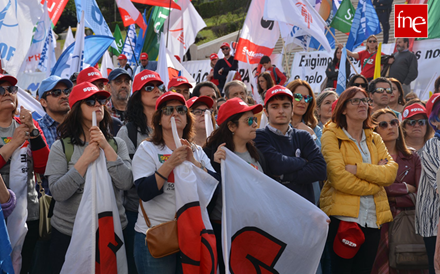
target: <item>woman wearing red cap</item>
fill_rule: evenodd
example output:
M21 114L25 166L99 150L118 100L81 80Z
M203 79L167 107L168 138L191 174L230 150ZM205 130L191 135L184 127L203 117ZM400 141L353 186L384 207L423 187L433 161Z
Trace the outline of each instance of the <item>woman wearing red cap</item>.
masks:
M414 149L410 149L406 146L403 137L403 132L399 125L399 120L395 113L389 109L380 109L373 113L372 120L376 126L375 131L380 134L386 146L388 151L391 156L399 166L396 179L392 185L385 187L393 219L402 211L409 209L415 209L415 204L416 194L422 168L419 156ZM390 267L388 255L390 251L389 248L389 223L384 223L381 228L381 238L374 265L371 273L380 273L384 274L389 273L424 273L422 269L414 270L397 270Z
M418 103L416 103L406 106L402 113L403 120L401 125L403 132L405 141L407 146L413 148L421 155L424 146L427 141L433 137L433 130L431 126L429 126L427 114L426 109L421 101Z
M326 246L330 248L332 273L370 273L374 262L380 238L380 225L392 221L392 216L384 187L392 184L396 177L398 166L390 155L379 134L373 132L370 114L369 98L365 90L357 87L350 87L341 94L332 117L332 122L325 124L322 139L322 153L327 164L327 179L322 190L320 198L320 207L331 219ZM341 253L339 249L332 248L337 240L340 246L344 238L339 237L340 224L345 222L354 223L364 233L365 241L357 252Z
M155 258L151 255L145 240L146 232L149 228L174 219L176 214L176 202L173 169L186 160L203 169L213 176L217 176L211 166L209 159L200 147L189 143L193 136L192 128L193 122L192 116L188 111L183 95L173 92L166 92L157 99L155 111L152 121L154 131L146 141L140 144L133 158L133 177L137 192L142 202L135 228L134 254L136 266L139 273L162 273L167 274L182 273L182 267L179 253L172 254L161 258ZM182 143L182 147L176 148L174 141L171 126L171 117L175 118L177 130ZM150 225L146 225L148 217ZM146 215L142 214L145 209Z
M257 119L254 114L261 112L263 107L260 105L249 106L239 98L234 98L226 101L220 108L217 117L217 123L219 127L212 133L207 142L204 149L210 160L212 165L218 174L221 174L221 168L220 164L222 159L225 159L226 153L223 147L227 148L258 170L262 172L266 169L264 158L262 154L253 144L253 140L256 136L257 127ZM219 188L212 199L210 217L213 228L216 236L217 244L217 250L220 273L225 273L224 264L222 255L221 230L221 221L222 198L220 184Z
M64 121L59 126L57 130L61 140L57 140L52 146L45 175L49 177L49 187L56 202L51 220L52 230L52 239L50 249L50 255L53 273L59 273L64 263L66 253L70 243L75 219L83 193L87 167L99 157L101 148L104 152L107 165L107 169L112 180L116 201L123 230L128 226L121 196L116 194L121 190L129 190L132 186L132 179L131 164L126 145L122 139L116 137L112 138L108 127L111 120L111 116L105 104L110 96L109 92L99 89L94 85L88 82L84 82L74 87L69 97L69 104L71 109ZM96 112L96 119L98 126L92 126L92 112ZM71 153L67 154L69 143L72 147Z
M197 97L196 96L189 99L186 103L188 108L193 115L194 119L194 127L193 125L194 132L194 136L193 141L198 145L203 147L206 143L207 137L205 122L205 114L206 110L211 111L211 119L213 127L215 127L215 123L214 116L212 110L214 103L213 99L207 96L203 96Z

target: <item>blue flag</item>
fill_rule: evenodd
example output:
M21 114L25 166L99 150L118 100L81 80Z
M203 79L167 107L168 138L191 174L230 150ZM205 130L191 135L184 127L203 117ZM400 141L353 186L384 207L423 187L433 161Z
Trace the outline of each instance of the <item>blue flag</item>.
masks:
M97 63L114 40L114 37L95 35L88 36L84 38L84 48L86 49L84 52L84 67L93 66ZM72 43L61 55L58 60L53 69L51 75L56 75L62 78L70 78L70 66L72 58L75 43Z
M142 50L146 35L146 32L141 28L139 31L136 41L135 52L135 56L136 60L139 60L140 56ZM144 10L144 12L143 17L145 22L147 22L146 17L146 10ZM151 16L150 17L151 19Z
M326 35L326 37L329 43L331 48L335 48L335 40L333 36L335 35L335 29L331 27L329 27L331 32L333 33L333 35L327 30L325 31ZM312 36L309 45L309 47L313 49L325 50L321 44L313 37Z
M127 58L128 62L131 66L136 66L137 64L137 60L135 56L134 52L136 45L136 31L135 24L131 24L128 28L125 41L124 44L121 54L125 54Z
M14 273L11 256L12 249L7 229L2 209L0 208L0 273Z
M347 59L347 53L346 46L344 46L342 50L342 52L340 62L338 75L336 92L337 92L339 96L346 88L347 79L346 72L346 66L345 66Z
M347 41L346 48L351 51L358 46L371 35L379 34L382 30L381 29L379 20L376 11L373 6L371 0L359 0L359 1L354 17L349 36Z

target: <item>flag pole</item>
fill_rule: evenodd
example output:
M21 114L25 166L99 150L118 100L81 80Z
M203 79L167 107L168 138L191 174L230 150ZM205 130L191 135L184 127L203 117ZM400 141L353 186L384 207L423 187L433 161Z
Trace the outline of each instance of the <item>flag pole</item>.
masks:
M168 48L169 31L170 22L171 8L172 0L170 0L169 3L169 12L167 20L168 20L167 35L166 48Z
M325 26L327 30L333 37L335 41L335 43L339 44L339 43L336 38L334 34L330 31L328 26L327 25ZM355 71L356 74L358 74L357 70L356 69L351 61L348 56L347 54L346 57L354 71Z
M326 27L325 37L329 31L328 27L327 29ZM318 52L322 46L321 42L317 50ZM336 42L336 41L335 40L335 42Z
M284 57L286 68L288 75L290 75L289 61L290 57L290 52L287 59L286 56L286 54L287 50L284 39L282 37L282 44L284 52Z

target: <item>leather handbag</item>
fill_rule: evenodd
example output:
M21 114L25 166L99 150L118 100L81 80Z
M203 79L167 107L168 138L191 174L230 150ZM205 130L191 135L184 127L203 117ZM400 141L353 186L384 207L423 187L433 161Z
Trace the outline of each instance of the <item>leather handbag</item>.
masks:
M148 244L148 248L151 255L155 258L160 258L176 253L180 251L178 240L176 215L173 220L157 225L152 227L149 219L144 209L143 205L142 200L139 200L143 216L146 223L149 228L146 232L145 244Z
M428 258L423 238L415 233L415 210L404 210L399 213L390 224L389 229L389 262L391 268L398 269L428 269Z
M45 195L45 191L42 185L42 181L40 175L41 174L36 174L37 182L39 186L39 191L41 195L39 199L39 209L40 214L39 219L39 237L45 240L50 239L51 235L51 227L49 213L49 209L51 204L52 198L53 197L46 194Z

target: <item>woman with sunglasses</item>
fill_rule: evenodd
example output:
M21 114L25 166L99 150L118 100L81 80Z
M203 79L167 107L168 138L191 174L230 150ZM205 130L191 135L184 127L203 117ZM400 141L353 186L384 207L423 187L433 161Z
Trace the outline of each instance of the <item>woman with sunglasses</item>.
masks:
M352 52L347 49L347 55L356 59L356 60L360 60L361 64L361 74L366 77L369 82L373 79L374 73L376 55L378 47L378 40L375 35L371 35L367 38L366 49L358 52ZM343 45L339 43L339 48L342 49ZM385 55L382 52L381 55Z
M145 242L146 232L149 228L144 219L149 218L152 227L174 219L176 214L176 204L173 169L187 160L219 179L211 166L209 159L201 148L188 142L193 138L192 126L194 122L192 116L188 111L183 95L173 92L166 92L157 99L152 124L154 131L146 141L140 144L133 158L133 176L138 195L142 201L135 227L134 256L138 273L162 273L167 274L182 273L180 254L177 253L160 258L153 258ZM174 141L171 126L171 117L175 118L178 135L181 139L182 146L177 149ZM144 209L147 216L142 213Z
M317 98L316 102L316 106L315 115L318 120L318 126L322 128L330 119L331 121L332 113L332 105L338 98L338 94L334 91L323 91Z
M265 101L264 100L266 93L267 90L274 86L274 82L269 72L266 71L258 75L258 92L260 95L263 101Z
M398 166L388 152L386 147L378 133L373 133L368 95L365 90L357 87L350 87L340 95L332 117L332 122L325 125L322 140L322 153L327 164L327 179L322 190L320 200L320 207L330 217L331 221L326 245L330 248L332 273L370 273L375 259L380 237L380 225L392 221L392 217L384 187L392 184L396 177ZM340 248L342 244L342 230L350 226L350 235L357 237L364 235L365 241L356 243L361 244L359 248L349 250Z
M111 120L110 114L106 106L110 93L104 90L100 90L94 85L88 82L84 82L74 87L69 97L69 105L71 109L64 121L57 128L60 139L52 145L45 174L49 180L49 185L53 198L56 202L51 220L52 230L52 240L50 246L50 254L53 273L59 273L63 266L67 250L70 243L76 214L83 195L85 179L88 166L98 158L101 148L106 156L107 170L112 180L112 185L115 192L115 196L123 231L127 225L127 221L121 195L117 194L122 190L129 190L132 186L132 179L131 164L126 145L122 139L116 137L112 138L108 126ZM68 160L66 144L72 144L72 151ZM93 112L96 112L96 119L98 126L92 126Z
M350 87L354 86L359 87L365 90L366 91L368 91L368 82L366 78L362 75L360 74L356 74L352 76L347 84L347 88Z
M408 209L415 209L415 204L416 194L422 169L420 159L418 155L414 149L409 149L405 144L402 130L399 126L399 122L398 118L392 110L388 109L381 109L373 113L372 120L376 126L375 131L381 136L390 155L398 165L398 169L397 176L393 184L385 187L391 211L394 219L401 211ZM422 269L414 270L397 270L390 267L388 258L389 250L388 237L389 223L384 223L381 228L381 238L373 269L371 273L405 273L409 274L414 273L424 273Z
M433 137L433 129L429 126L427 112L425 108L421 102L409 105L405 108L402 114L403 120L401 126L403 133L406 146L414 149L421 155L424 146L427 141Z
M198 145L202 147L205 145L207 137L205 123L205 114L206 110L212 111L212 106L213 108L214 103L213 99L207 96L202 96L198 97L194 96L189 99L186 104L193 116L194 120L194 127L193 125L194 133L193 142ZM215 127L214 115L211 111L211 119L213 127Z
M392 84L392 89L393 93L391 95L390 100L388 106L395 111L402 113L404 109L405 101L403 89L401 84L397 79L393 78L388 78Z
M18 103L17 96L18 89L17 85L17 80L14 76L0 74L0 174L3 179L5 186L15 192L16 197L10 192L4 194L2 198L3 202L13 202L14 197L19 205L26 204L28 206L17 208L8 219L8 224L15 224L17 225L8 227L9 233L20 233L12 236L17 237L23 234L26 235L24 243L19 241L13 248L23 243L22 256L22 271L27 272L31 270L31 262L33 254L39 235L39 204L38 195L35 186L36 185L34 173L44 173L49 153L49 149L42 131L37 122L32 119L32 112L22 107L19 112L17 108ZM27 219L24 217L27 209ZM25 231L25 225L27 225L27 234ZM17 256L12 256L14 260Z
M227 101L220 107L217 118L217 123L219 127L211 134L204 148L205 152L210 159L211 164L217 173L221 175L221 160L226 158L226 153L223 147L227 148L258 170L262 172L266 169L264 158L261 152L254 146L253 141L256 136L256 132L258 128L256 114L262 111L263 107L260 105L247 106L240 98L234 98ZM221 231L222 199L220 184L210 204L210 218L215 233L217 244L217 250L220 273L225 273L224 263L222 254Z

